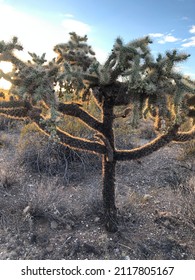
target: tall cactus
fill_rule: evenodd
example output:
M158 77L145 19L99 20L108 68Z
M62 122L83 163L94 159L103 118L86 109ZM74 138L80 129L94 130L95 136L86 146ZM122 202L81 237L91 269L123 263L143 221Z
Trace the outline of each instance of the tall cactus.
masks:
M30 52L33 61L23 62L14 55L14 49L23 50L15 36L10 43L0 42L0 61L8 61L13 63L13 72L6 74L0 71L0 76L12 82L10 93L15 96L15 100L0 103L0 113L7 117L19 119L30 119L35 122L40 131L62 144L72 148L102 155L103 203L105 214L105 222L107 230L111 232L117 231L117 208L115 204L115 169L117 161L124 161L138 159L158 150L172 141L181 142L188 141L195 138L195 127L189 132L180 132L179 128L182 121L181 112L186 116L194 117L194 103L195 83L191 80L174 71L176 62L186 61L188 55L175 51L167 52L164 56L159 54L155 60L152 56L149 47L151 41L149 37L143 38L124 44L121 38L117 38L110 55L103 65L98 62L92 49L87 43L87 36L81 37L72 31L70 35L70 41L64 44L58 44L53 48L58 57L47 63L44 54L40 57ZM120 116L125 117L132 111L134 124L138 125L141 118L150 117L154 119L158 131L163 122L164 128L162 134L149 143L141 147L127 150L117 150L115 146L115 138L113 126L116 116L113 109L117 106L127 106L126 110ZM83 123L94 131L94 140L90 140L73 136L63 130L59 123L64 121L65 114L80 119ZM85 101L89 102L93 96L102 114L100 121L84 109L83 105ZM65 96L71 96L71 102L65 102Z

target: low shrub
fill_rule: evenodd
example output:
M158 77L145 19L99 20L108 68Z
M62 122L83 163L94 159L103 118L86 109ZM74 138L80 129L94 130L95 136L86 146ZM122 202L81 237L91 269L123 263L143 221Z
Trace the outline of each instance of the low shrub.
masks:
M183 154L182 154L180 159L183 160L190 159L188 158L193 158L195 155L195 140L192 140L183 144Z
M53 176L60 175L68 182L73 173L78 172L81 176L86 168L96 167L97 156L93 156L73 150L68 147L52 141L48 139L48 137L44 135L38 130L34 124L29 124L22 129L18 146L18 151L21 163L27 167L30 171L42 173Z

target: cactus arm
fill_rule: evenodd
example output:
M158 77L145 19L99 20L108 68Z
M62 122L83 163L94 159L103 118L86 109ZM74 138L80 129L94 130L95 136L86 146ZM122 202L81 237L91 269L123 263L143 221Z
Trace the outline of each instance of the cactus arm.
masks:
M35 122L40 131L44 133L45 135L50 136L48 132L45 124L40 121L45 118L41 114L41 109L32 106L30 103L26 102L24 107L11 107L10 109L7 101L7 108L0 108L0 114L8 118L24 120L24 119L28 118ZM80 150L84 150L90 152L100 154L106 154L106 149L105 145L98 143L94 141L90 141L86 139L73 136L61 130L60 128L56 127L57 136L58 136L62 145L68 146L74 149ZM89 126L95 129L96 126L101 128L101 123L97 121L92 116L88 114L82 109L77 109L77 111L74 115L74 110L79 105L72 104L68 104L64 107L67 112L71 115L80 117L80 115L84 116L90 122ZM21 102L13 101L17 104L21 104Z
M194 127L188 132L178 132L178 128L180 128L176 125L166 133L158 137L149 143L141 147L130 150L116 150L114 154L114 158L119 161L123 161L130 160L139 159L143 157L151 154L155 151L156 151L165 146L169 143L173 141L178 142L185 142L190 140L195 139L195 127Z
M106 147L103 145L99 143L82 138L77 137L73 136L62 130L58 127L56 127L56 132L61 144L69 147L76 150L82 150L93 153L100 154L106 154ZM47 130L46 125L41 122L40 121L40 117L36 116L33 120L36 124L40 131L49 137L50 135Z
M173 140L173 141L178 142L184 142L189 141L195 139L195 125L190 131L186 132L178 132L175 136Z
M66 115L69 115L74 117L78 117L81 121L89 127L101 133L103 132L103 124L94 117L87 112L83 109L77 104L73 103L59 103L58 107L58 111Z
M27 108L23 107L19 107L17 108L0 108L0 115L3 115L5 117L14 119L19 120L19 119L22 120L26 118L27 116L27 112L28 112Z
M10 76L9 75L5 73L0 69L0 78L2 78L10 82L12 82L12 80Z
M167 132L167 133L160 136L155 139L147 144L138 148L135 148L131 150L116 150L114 154L114 158L117 160L122 161L130 160L139 159L152 153L155 151L156 151L165 146L173 140L177 132L179 127L176 125L171 129Z
M102 155L107 153L107 150L105 146L101 144L94 141L89 141L89 140L73 136L65 132L58 128L57 129L57 134L60 139L61 143L62 144L71 148L79 150L82 150L98 154L102 154Z
M10 118L18 120L23 120L28 117L28 112L31 108L31 106L29 102L19 101L11 101L7 102L0 102L0 115L2 115L7 118Z
M5 53L1 53L0 56L0 61L10 62L21 67L25 67L26 65L26 63L21 60L15 56L15 55L10 52L3 52Z
M195 109L189 109L188 116L188 117L193 118L195 118Z

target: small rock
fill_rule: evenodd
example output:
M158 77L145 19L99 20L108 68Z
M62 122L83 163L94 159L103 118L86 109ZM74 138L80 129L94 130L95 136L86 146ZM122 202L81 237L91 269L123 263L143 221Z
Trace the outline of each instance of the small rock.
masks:
M51 245L46 247L46 251L50 253L51 252L53 251L53 246Z
M146 203L147 202L153 198L154 197L148 194L145 194L142 199L142 203Z
M30 208L31 208L29 205L27 206L23 209L23 214L25 215L29 213L30 212Z
M94 220L94 222L99 222L100 220L99 216L98 218L97 216Z
M50 226L52 230L53 228L53 230L58 228L58 223L55 221L51 221Z
M130 260L130 258L127 254L127 257L126 255L124 259L126 260Z

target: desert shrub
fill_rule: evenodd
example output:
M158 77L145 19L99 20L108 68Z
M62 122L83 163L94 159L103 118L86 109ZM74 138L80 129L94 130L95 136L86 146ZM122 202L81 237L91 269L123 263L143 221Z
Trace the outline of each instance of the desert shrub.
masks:
M23 121L20 121L12 119L5 118L4 116L0 116L0 131L9 131L11 129L15 129L20 128L21 125L23 125Z
M3 131L9 129L10 125L10 120L6 118L5 118L2 116L0 116L0 130Z
M185 184L181 185L179 190L178 190L181 194L181 205L182 205L181 209L181 213L184 220L188 223L190 223L195 229L195 176L193 176L187 180Z
M88 128L78 120L73 117L69 116L65 116L64 119L65 120L62 126L60 127L64 130L67 131L72 135L73 135L77 137L86 138L91 138L93 134L92 130L91 130Z
M41 134L38 130L35 125L31 124L25 126L21 132L20 138L18 146L18 150L21 161L22 159L22 164L26 165L29 168L36 172L44 172L48 173L52 175L56 175L60 170L57 170L60 168L62 173L62 169L64 168L64 172L66 172L67 166L67 161L70 156L71 158L71 153L69 149L65 147L51 141L45 136Z
M37 128L34 124L29 124L22 129L18 146L18 150L20 161L25 167L31 171L35 172L44 173L48 175L54 176L58 175L62 177L68 182L73 173L78 172L81 176L87 167L93 166L92 162L95 162L94 157L90 157L87 153L82 153L71 149L67 147L48 139L48 137L41 134Z
M1 147L4 148L8 148L11 144L9 136L4 132L2 134L1 132L0 139L0 149Z
M3 189L9 189L16 183L16 179L14 178L13 174L9 173L11 172L5 172L3 169L0 173L0 188Z
M140 131L139 136L140 134L140 138L147 139L149 140L155 138L156 136L156 134L153 123L152 121L142 121L140 125L140 129L139 129Z
M15 171L11 170L10 166L1 163L0 174L0 228L6 230L7 230L9 226L12 226L17 223L16 218L16 216L18 212L19 201L16 199L17 187L16 187L19 181L19 179Z
M195 140L192 140L183 144L183 152L180 158L181 160L185 160L191 158L193 158L195 155Z
M180 160L186 160L190 158L193 158L195 155L195 141L193 138L193 140L186 142L182 144L183 150L182 154L179 157ZM190 131L188 130L192 129L193 125L193 119L191 118L182 123L181 127L181 131Z
M192 129L193 125L193 119L192 118L188 118L188 119L184 121L181 125L181 129L180 127L181 131L188 131Z
M116 145L118 149L128 148L133 148L142 145L140 141L140 139L151 140L155 138L157 134L154 128L153 123L152 121L141 121L138 127L136 128L133 127L131 122L129 118L125 119L116 119L115 124L115 137Z
M57 180L51 180L48 178L44 178L44 180L41 180L33 184L29 184L22 189L21 188L20 199L22 202L24 215L30 213L31 216L35 218L48 217L57 216L57 208L63 205L64 201L64 194L63 196L64 191L63 188L58 186Z
M117 117L114 123L114 126L115 142L117 149L129 148L133 148L132 142L132 138L137 132L137 130L133 128L128 118L118 118L117 120Z

